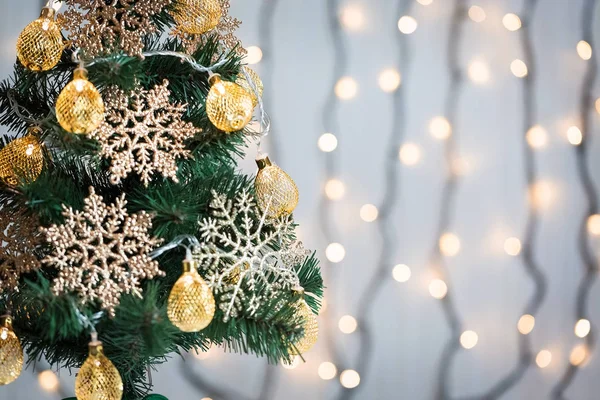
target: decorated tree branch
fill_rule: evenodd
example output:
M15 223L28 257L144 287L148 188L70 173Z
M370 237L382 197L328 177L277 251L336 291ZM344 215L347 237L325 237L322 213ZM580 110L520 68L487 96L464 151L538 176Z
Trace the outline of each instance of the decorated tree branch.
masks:
M21 34L17 43L18 60L12 76L0 84L0 122L12 132L0 142L0 316L0 386L17 380L25 363L44 358L54 366L77 372L75 392L78 400L143 399L152 392L150 370L181 352L205 351L211 346L267 358L271 362L286 362L310 349L318 337L317 316L324 286L316 257L296 239L293 213L300 196L292 179L263 154L257 154L258 176L246 176L237 169L237 159L247 151L248 144L268 133L269 125L262 101L262 84L257 74L243 64L244 51L234 32L240 22L228 15L228 0L66 0L64 13L57 13L60 3L51 2ZM260 130L248 129L257 108Z

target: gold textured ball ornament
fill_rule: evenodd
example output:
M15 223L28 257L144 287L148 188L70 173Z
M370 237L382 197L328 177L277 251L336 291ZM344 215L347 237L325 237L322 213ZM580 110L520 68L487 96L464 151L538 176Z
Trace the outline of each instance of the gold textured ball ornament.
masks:
M220 22L222 15L222 9L219 0L179 0L175 10L171 13L178 25L179 30L185 33L192 34L202 34L215 28Z
M252 118L254 107L253 100L250 94L243 88L239 85L233 82L222 81L218 74L213 74L209 80L211 87L206 100L206 111L210 121L217 129L227 132L232 132L241 130L249 123Z
M298 340L290 350L291 355L299 355L308 352L316 343L318 341L319 331L317 316L312 311L304 299L300 299L295 305L297 309L297 315L302 318L303 322L304 334L302 338Z
M294 211L298 204L299 200L299 192L297 186L290 176L279 167L271 162L268 156L264 155L256 160L259 170L255 180L255 187L257 202L260 209L270 218L278 218L289 215Z
M46 71L51 69L57 65L61 58L64 47L60 28L54 19L55 11L51 8L44 8L41 13L40 18L27 25L18 37L16 48L19 61L27 68L33 71Z
M0 317L0 386L9 384L15 381L20 376L23 365L23 351L19 340L12 328L12 318L7 315Z
M65 86L58 97L56 104L56 113L57 119L62 128L71 133L84 134L90 133L98 128L104 120L104 114L105 110L102 98L96 87L87 79L87 74L86 70L82 68L75 69L73 80Z
M203 278L197 273L197 264L193 261L184 260L183 265L183 273L173 287L169 296L167 312L170 322L184 332L198 332L204 329L212 322L216 308L214 296L210 288Z
M102 343L95 340L89 344L89 355L78 373L75 384L75 391L77 400L121 400L123 393L123 384L122 379L118 371L111 361L104 355Z
M23 181L29 183L35 181L40 175L44 165L44 156L42 146L37 137L30 133L23 137L14 140L7 144L0 152L0 179L8 186L16 186Z
M247 91L251 96L253 101L253 105L255 108L258 104L258 97L253 89L252 84L254 84L259 97L262 97L264 89L263 83L259 75L252 69L246 66L243 66L235 82ZM251 82L246 78L245 70Z

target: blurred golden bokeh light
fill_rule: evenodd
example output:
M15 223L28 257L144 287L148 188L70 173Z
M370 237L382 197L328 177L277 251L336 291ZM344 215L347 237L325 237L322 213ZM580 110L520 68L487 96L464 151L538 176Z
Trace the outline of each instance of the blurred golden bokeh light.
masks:
M518 329L521 334L526 335L527 335L532 332L535 326L535 317L531 315L527 314L526 314L522 316L521 317L518 322Z
M468 331L463 332L460 337L460 342L463 348L468 349L466 350L471 349L475 347L477 345L478 341L478 337L477 333L471 330L466 330Z
M439 279L435 279L430 282L429 287L429 291L432 297L436 299L442 299L446 296L448 289L446 284L443 280Z
M399 158L401 162L405 165L410 166L414 166L420 162L421 158L421 150L419 146L413 143L407 143L402 145L399 152Z
M404 34L411 34L415 32L418 26L416 19L410 16L403 16L399 19L398 23L398 27L400 31Z
M375 205L371 204L366 204L361 207L360 212L360 216L363 221L368 222L374 222L378 217L379 213L378 209Z
M442 235L439 240L439 247L441 252L444 256L451 257L456 256L460 251L461 245L460 240L456 234L448 232Z
M520 254L521 248L521 242L518 238L514 237L510 237L505 240L504 245L504 249L507 254L511 256L516 256Z
M358 90L358 85L355 79L351 77L347 76L339 79L335 86L335 93L337 97L343 100L350 100L356 97Z
M350 389L356 388L360 383L360 375L354 370L344 370L340 375L340 381L343 387Z
M411 275L411 270L407 265L403 264L399 264L394 267L392 272L393 278L397 281L401 283L407 282L410 279Z
M513 13L509 13L505 14L502 20L504 27L510 31L516 31L520 29L522 25L521 20L518 15L517 15Z
M468 15L471 20L478 23L484 22L486 18L486 14L483 8L477 5L474 5L469 8Z
M327 246L326 251L326 256L329 261L333 263L338 263L344 260L346 253L344 246L339 243L332 243Z
M389 68L384 70L379 74L378 83L381 90L387 93L393 92L397 90L401 83L401 75L395 68Z
M552 355L550 351L544 349L539 352L536 357L536 364L539 368L543 368L542 369L547 367L551 364L552 360Z

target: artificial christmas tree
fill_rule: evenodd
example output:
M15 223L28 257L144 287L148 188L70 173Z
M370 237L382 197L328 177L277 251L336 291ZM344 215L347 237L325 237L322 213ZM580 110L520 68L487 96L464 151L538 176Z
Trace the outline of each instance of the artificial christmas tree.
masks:
M0 122L15 134L2 139L0 156L0 314L10 323L5 336L12 338L10 352L0 345L0 371L8 371L15 380L22 366L21 345L31 361L43 356L54 366L75 369L83 366L77 381L77 397L83 399L91 393L113 399L140 399L152 392L148 372L171 354L218 345L232 351L257 354L272 362L287 361L316 341L316 322L323 286L317 258L297 241L292 213L297 201L296 185L283 170L267 185L237 171L236 160L262 132L252 132L246 127L257 104L264 120L261 81L254 71L243 69L243 50L233 32L240 22L228 16L229 1L137 0L91 1L69 0L63 14L44 8L39 35L45 36L44 26L63 27L63 37L27 56L29 29L22 35L14 75L0 85ZM280 197L284 188L292 189L293 203L283 208ZM202 29L190 28L203 14L202 3L208 7ZM64 48L60 60L56 59L56 48Z

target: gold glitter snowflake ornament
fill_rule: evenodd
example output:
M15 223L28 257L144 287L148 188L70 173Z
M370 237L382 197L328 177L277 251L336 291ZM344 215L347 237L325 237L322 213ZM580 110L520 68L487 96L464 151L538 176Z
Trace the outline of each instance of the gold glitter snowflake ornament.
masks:
M18 285L21 275L34 271L40 268L40 263L34 253L41 241L41 235L38 230L39 225L36 218L26 213L24 209L14 212L10 212L7 210L0 210L0 294L9 291L18 290Z
M181 158L191 158L190 151L185 148L185 141L201 131L190 123L184 122L181 118L186 109L185 104L170 104L169 99L168 80L148 91L139 87L129 94L118 88L110 88L105 95L106 118L99 129L91 133L90 137L99 141L101 145L100 156L111 160L110 174L112 183L117 184L132 172L138 174L147 187L155 171L178 183L176 159Z
M150 214L143 212L132 215L127 214L125 195L117 198L114 204L106 205L91 186L90 196L85 199L83 211L75 211L71 208L63 207L64 224L41 229L54 251L41 261L58 269L59 273L53 284L53 290L56 295L67 293L76 293L83 304L97 303L113 316L123 293L135 295L142 298L141 280L164 275L157 262L148 255L161 241L149 235L152 225Z
M221 5L222 13L221 19L215 30L217 33L219 39L225 48L230 50L235 48L237 54L241 56L245 55L246 51L243 47L241 42L235 35L235 31L241 26L241 21L229 15L230 4L230 0L219 0Z
M147 35L157 32L157 28L152 22L152 17L161 12L172 0L69 0L69 7L60 17L60 24L70 33L69 37L73 42L74 46L80 48L84 56L89 57L113 53L121 50L131 56L141 56L143 49L143 38Z

